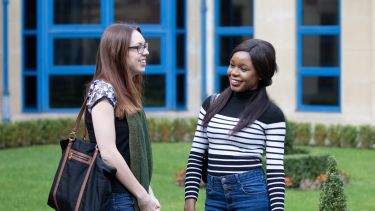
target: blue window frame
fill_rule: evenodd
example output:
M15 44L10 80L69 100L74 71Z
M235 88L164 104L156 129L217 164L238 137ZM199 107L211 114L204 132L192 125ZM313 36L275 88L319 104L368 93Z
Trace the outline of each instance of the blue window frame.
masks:
M143 34L150 44L151 58L147 67L145 77L145 102L146 110L153 110L157 111L186 109L186 29L186 1L168 0L152 0L135 1L115 0L111 1L103 0L84 0L80 1L52 0L23 0L23 6L24 22L23 35L23 112L64 112L77 111L82 102L85 91L84 85L91 79L95 69L95 58L101 34L107 26L114 22L123 21L132 23L136 22L140 25ZM142 9L144 16L131 12L139 10L140 5L146 7ZM35 8L34 13L30 15L29 7L33 2ZM34 17L35 22L31 22L29 17ZM160 91L156 94L151 92L156 89ZM155 8L159 8L158 13ZM151 55L154 50L155 55Z
M214 75L215 85L215 92L218 92L226 88L229 84L226 72L229 64L230 54L234 47L244 40L248 39L253 37L254 29L254 0L214 0L215 31L214 52L215 52L214 59L214 65L215 71Z
M297 109L301 111L312 111L339 112L341 109L341 82L340 78L341 66L341 55L340 16L340 0L298 0L297 5L297 63L298 73Z

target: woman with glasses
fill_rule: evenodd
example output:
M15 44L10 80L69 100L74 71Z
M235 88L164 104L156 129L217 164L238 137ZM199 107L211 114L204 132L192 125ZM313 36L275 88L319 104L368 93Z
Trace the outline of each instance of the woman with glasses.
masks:
M116 177L112 181L112 202L110 210L133 211L133 210L152 211L160 209L160 205L154 196L150 185L152 170L152 156L149 137L141 99L142 87L142 74L145 70L146 64L146 58L149 54L148 46L139 28L125 24L114 24L107 27L101 38L96 61L96 71L90 84L87 96L87 106L85 118L90 141L97 143L101 156L106 163L117 169Z
M273 76L277 69L275 51L271 43L258 39L250 39L243 42L234 48L232 52L227 72L230 86L218 95L214 95L206 99L201 108L195 135L190 153L186 172L185 187L185 211L193 211L197 200L202 171L204 153L208 153L207 181L205 211L219 211L223 210L242 211L251 211L284 210L284 194L285 190L283 161L284 155L285 121L283 113L267 96L266 87L271 85ZM262 156L265 151L266 159L265 167L266 171L265 176L262 167Z

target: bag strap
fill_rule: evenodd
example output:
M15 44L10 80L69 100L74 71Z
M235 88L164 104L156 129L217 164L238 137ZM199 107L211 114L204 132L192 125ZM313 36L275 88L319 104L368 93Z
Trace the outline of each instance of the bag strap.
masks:
M93 166L99 152L98 146L96 143L95 150L95 151L92 157L91 156L91 161L88 168L82 184L80 190L76 204L74 211L78 211L80 207L84 192L86 188L89 177L91 174ZM73 129L71 134L73 134L75 139L77 129L78 131L79 124L82 117L85 112L86 105L87 101L87 98L86 98L83 103L80 109L80 111L78 115ZM85 137L86 135L86 128L85 130Z
M69 153L70 150L72 145L72 141L69 141L67 148L66 148L62 163L61 162L60 170L58 174L58 175L55 185L56 183L53 193L53 197L56 208L56 210L60 210L58 204L56 194L57 196L57 191L59 186L62 175L63 172L66 165L65 165L67 161Z
M70 142L71 141L75 140L77 131L79 127L79 124L83 115L85 112L86 105L87 101L87 98L86 98L83 103L80 109L80 111L76 119L73 129L72 128L69 138Z
M74 211L79 211L79 210L81 203L84 192L86 188L87 183L89 178L95 161L97 157L98 152L98 148L97 145L93 156L92 157L91 162L89 166L85 176L82 184L80 190L76 205Z
M210 107L213 102L214 104L214 102L220 94L216 93L215 93L211 95L210 102Z

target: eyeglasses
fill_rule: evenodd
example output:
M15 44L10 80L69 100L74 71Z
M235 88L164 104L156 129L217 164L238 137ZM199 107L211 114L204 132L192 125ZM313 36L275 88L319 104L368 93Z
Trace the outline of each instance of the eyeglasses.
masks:
M137 49L137 51L139 54L143 54L145 49L148 49L148 44L146 41L146 43L142 45L143 44L140 44L136 46L130 46L127 48L132 49Z

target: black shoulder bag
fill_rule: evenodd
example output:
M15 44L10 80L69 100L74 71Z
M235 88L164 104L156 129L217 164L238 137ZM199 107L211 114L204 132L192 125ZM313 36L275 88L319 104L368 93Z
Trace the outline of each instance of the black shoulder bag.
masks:
M76 138L76 133L82 116L86 107L86 100L85 100L78 115L73 129L72 130L68 139L62 140L60 142L62 153L60 160L49 195L47 204L55 210L68 211L104 211L110 209L111 203L111 179L116 175L116 169L105 164L102 159L96 143L82 141Z
M204 153L203 158L202 169L201 169L202 171L202 175L201 173L202 177L201 178L204 183L207 183L207 179L208 173L207 174L208 164L208 148L207 148ZM219 94L213 94L212 96L211 94L210 101L210 105L209 105L210 107L217 98Z

